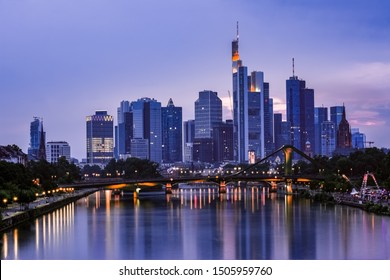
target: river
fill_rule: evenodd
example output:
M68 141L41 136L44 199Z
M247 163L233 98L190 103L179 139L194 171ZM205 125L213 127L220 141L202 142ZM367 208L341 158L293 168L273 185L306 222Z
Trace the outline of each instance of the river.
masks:
M145 260L177 259L182 260L234 259L297 260L390 260L390 217L372 214L356 208L338 205L327 205L290 195L268 193L267 189L250 188L229 189L227 194L219 195L216 189L211 188L174 190L173 195L133 198L131 194L115 195L109 190L102 190L2 234L1 260L126 260L130 259Z

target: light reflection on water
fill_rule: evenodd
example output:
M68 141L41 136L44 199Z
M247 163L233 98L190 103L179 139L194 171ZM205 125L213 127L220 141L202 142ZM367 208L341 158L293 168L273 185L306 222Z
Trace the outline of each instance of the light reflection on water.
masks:
M97 192L37 219L29 224L20 226L2 235L1 259L8 259L390 259L390 217L383 217L367 213L358 209L335 205L324 205L290 195L286 196L268 192L266 188L228 188L227 193L221 196L216 188L188 189L173 190L172 195L151 197L135 198L131 195L112 195L111 190Z

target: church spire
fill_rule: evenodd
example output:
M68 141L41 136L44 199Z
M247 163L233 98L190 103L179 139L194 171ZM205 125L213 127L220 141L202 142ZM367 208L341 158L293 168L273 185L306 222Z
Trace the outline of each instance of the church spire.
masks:
M40 140L38 154L38 160L46 160L46 152L45 145L46 147L45 140L45 134L43 128L43 120L41 120Z

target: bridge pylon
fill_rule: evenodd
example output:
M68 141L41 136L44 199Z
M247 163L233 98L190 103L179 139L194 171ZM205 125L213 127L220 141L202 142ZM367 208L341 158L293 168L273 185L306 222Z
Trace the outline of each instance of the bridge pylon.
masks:
M172 183L168 182L169 183L166 183L165 189L165 193L168 194L172 194Z
M219 191L220 195L222 193L226 193L226 181L222 180L219 182Z

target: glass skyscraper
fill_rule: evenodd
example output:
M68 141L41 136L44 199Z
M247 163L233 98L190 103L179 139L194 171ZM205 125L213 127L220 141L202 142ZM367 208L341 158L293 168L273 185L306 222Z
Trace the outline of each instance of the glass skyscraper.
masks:
M199 98L195 102L195 138L212 138L213 126L222 122L222 102L217 93L209 90L205 90L200 92L199 93Z
M148 159L155 162L160 163L162 160L162 131L161 127L162 123L161 118L161 103L153 99L145 97L131 103L131 110L133 114L133 139L147 139L149 147L149 155Z
M30 141L28 151L28 160L34 160L45 159L45 154L43 157L42 153L45 151L42 151L42 147L45 147L45 133L43 129L43 121L41 118L35 117L34 116L34 120L30 123Z
M86 133L87 163L93 165L91 164L106 165L113 157L113 148L114 144L113 131L113 116L107 114L107 111L96 111L95 115L87 116L86 119Z
M321 155L322 153L321 134L322 136L322 123L326 121L328 121L328 108L324 107L315 107L314 110L314 117L315 135L315 139L314 148L315 146L314 153L316 155Z
M286 82L287 120L291 125L291 145L303 151L304 151L308 141L313 146L315 142L314 117L314 90L306 88L306 83L304 80L300 80L297 76L293 75Z
M219 125L222 121L222 102L217 93L209 90L205 90L200 92L199 93L199 98L195 102L195 118L194 122L195 126L195 135L193 147L193 161L209 162L214 162L213 143L213 130L215 126Z
M248 162L249 158L249 154L254 155L258 159L263 158L265 154L265 117L267 120L267 139L271 143L272 128L270 126L271 117L269 103L269 84L265 85L263 72L257 71L253 71L249 77L247 67L243 66L239 56L238 45L238 33L236 39L232 43L232 65L233 99L233 113L234 147L234 157L237 162Z
M161 107L162 117L162 161L171 163L178 162L182 162L182 107L176 107L170 98L167 107Z

